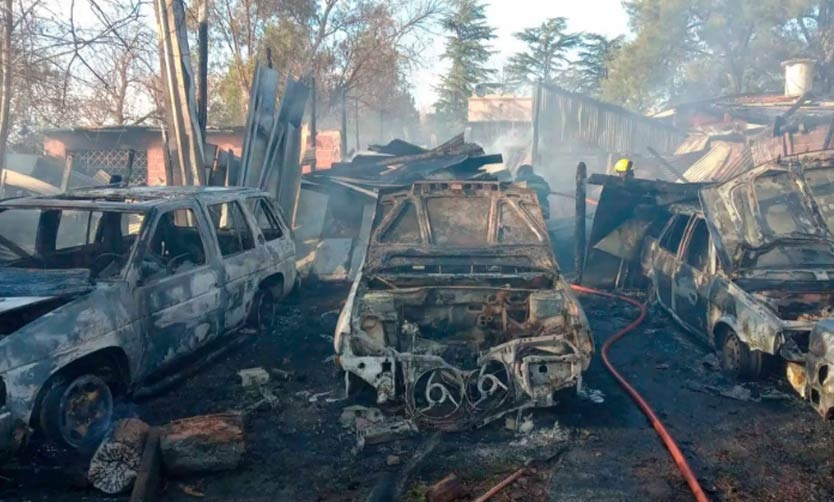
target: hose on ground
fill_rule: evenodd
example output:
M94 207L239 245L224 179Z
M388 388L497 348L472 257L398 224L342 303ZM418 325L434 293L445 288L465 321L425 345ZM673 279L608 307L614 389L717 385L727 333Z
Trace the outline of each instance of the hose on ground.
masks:
M645 415L665 445L677 467L682 474L697 502L705 502L709 500L699 483L697 478L685 457L671 435L648 403L628 381L621 375L610 361L608 354L610 347L628 333L640 325L646 317L647 310L645 305L629 297L615 294L577 285L571 285L576 292L615 299L626 302L640 309L640 315L635 320L606 340L601 349L602 360L606 368L614 377Z

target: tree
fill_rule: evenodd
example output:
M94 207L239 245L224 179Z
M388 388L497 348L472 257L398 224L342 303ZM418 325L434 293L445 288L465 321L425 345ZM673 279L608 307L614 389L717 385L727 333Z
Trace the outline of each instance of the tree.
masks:
M804 54L815 59L817 63L817 72L821 85L820 92L828 94L834 89L834 0L824 0L813 2L804 2L799 5L799 14L796 18L797 25L801 34L801 38L805 45Z
M527 45L526 51L513 55L509 60L506 71L512 82L519 86L527 86L542 83L552 83L555 76L563 73L566 64L570 62L569 56L570 52L581 44L583 39L581 34L567 32L567 19L563 17L546 19L540 26L526 29L515 34L515 38Z
M566 87L576 92L596 96L600 94L602 83L608 79L610 64L622 48L624 36L608 38L603 35L595 34L584 34L582 39L576 59L566 76Z
M349 93L354 100L370 94L369 86L386 85L391 82L392 75L400 73L403 67L416 61L428 27L440 11L440 0L325 0L318 2L311 0L215 0L213 19L220 18L212 27L212 40L230 58L224 58L212 68L212 81L219 92L215 93L210 115L214 123L239 124L244 122L255 61L265 61L267 50L271 53L276 68L286 75L312 74L317 82L319 111L326 116L340 101L343 93Z
M42 0L29 0L21 3L4 0L0 6L0 111L0 172L4 166L9 143L30 130L59 124L78 123L79 100L91 79L105 80L97 59L103 47L121 43L119 31L140 19L141 0L81 0L67 3ZM76 22L82 15L85 19L83 23Z
M647 110L667 103L732 93L775 91L781 81L780 61L803 54L807 49L800 36L801 24L798 19L809 19L821 13L819 1L800 0L632 0L625 3L635 38L618 51L608 67L608 79L602 83L602 97L636 109ZM822 33L813 28L809 32L814 31L820 40Z
M461 127L467 121L468 100L471 96L475 85L490 79L496 72L486 66L493 52L487 43L495 37L494 29L487 25L484 5L475 0L453 0L453 10L442 21L443 29L451 34L447 37L446 48L442 58L451 62L448 72L443 78L437 89L439 99L436 105L436 110L439 115L449 121L452 127Z

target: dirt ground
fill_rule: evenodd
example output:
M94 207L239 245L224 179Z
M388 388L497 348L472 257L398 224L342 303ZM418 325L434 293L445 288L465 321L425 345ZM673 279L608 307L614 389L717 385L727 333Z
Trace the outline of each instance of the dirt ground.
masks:
M162 501L339 501L392 500L393 494L406 501L424 500L425 487L454 471L462 480L470 501L519 468L527 465L526 475L491 500L690 500L686 485L648 422L603 368L598 353L585 377L583 395L571 397L554 409L533 411L534 430L526 434L508 431L501 420L481 430L463 433L422 432L403 440L356 449L355 437L338 423L342 408L351 404L372 404L365 395L331 403L344 395L343 380L332 361L333 312L348 292L346 288L310 288L283 309L279 330L271 335L261 335L179 386L158 397L122 406L120 414L138 416L152 424L162 424L174 418L235 409L248 409L246 419L248 451L239 471L165 482ZM763 383L738 387L724 380L706 346L679 329L662 313L653 309L646 323L612 348L612 361L652 404L689 459L702 484L713 500L831 500L834 496L834 430L776 376ZM128 497L106 497L92 489L81 487L80 460L69 461L44 445L35 445L32 451L0 472L0 500L124 500ZM595 333L597 347L637 314L633 308L593 297L581 297ZM274 373L269 389L280 399L278 405L256 404L263 397L243 390L237 371L260 366Z

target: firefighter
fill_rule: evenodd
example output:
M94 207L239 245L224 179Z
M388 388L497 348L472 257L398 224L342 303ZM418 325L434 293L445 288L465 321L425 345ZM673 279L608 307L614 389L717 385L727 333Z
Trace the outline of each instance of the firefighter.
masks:
M550 193L550 186L544 178L535 173L532 165L526 164L519 167L516 173L516 182L526 182L527 187L535 191L541 208L544 219L549 219L550 215L550 207L548 197Z
M614 165L614 170L619 177L625 179L630 179L634 178L633 163L632 161L626 158L622 158Z

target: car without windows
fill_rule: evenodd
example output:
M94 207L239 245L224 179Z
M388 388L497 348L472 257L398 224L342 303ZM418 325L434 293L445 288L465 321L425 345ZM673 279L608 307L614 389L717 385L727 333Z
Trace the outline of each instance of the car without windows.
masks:
M0 200L0 335L0 449L7 455L15 451L31 428L74 447L98 438L111 423L114 398L176 371L187 359L203 349L228 343L230 334L247 325L266 331L272 327L277 301L290 291L296 279L294 242L278 208L269 195L256 190L202 187L105 188L79 190L51 197Z
M834 377L828 377L830 364L834 364L834 223L834 170L825 156L816 155L784 159L755 169L724 183L694 187L697 198L680 197L686 188L667 187L666 199L685 199L667 204L657 204L663 197L654 197L651 210L637 208L632 212L618 210L622 215L631 215L607 238L592 239L589 257L598 257L601 250L621 258L620 270L629 270L628 260L640 260L658 303L685 328L706 338L718 351L723 368L740 379L759 379L775 356L786 360L789 380L801 395L808 398L822 416L832 418L834 407ZM600 200L600 228L610 212ZM622 191L625 184L609 183L604 190ZM604 261L591 259L587 266L596 268Z
M404 402L408 416L418 424L449 430L482 425L508 412L535 406L553 406L558 400L557 391L578 386L592 356L593 343L585 314L557 267L534 191L495 182L418 182L409 189L393 189L380 193L366 259L339 319L335 337L335 349L342 369L375 387L378 403Z

